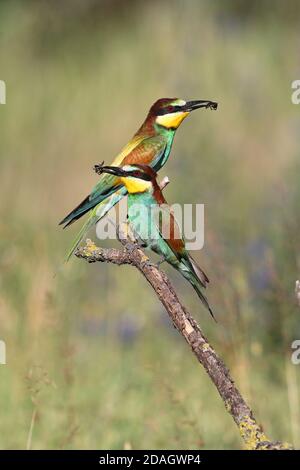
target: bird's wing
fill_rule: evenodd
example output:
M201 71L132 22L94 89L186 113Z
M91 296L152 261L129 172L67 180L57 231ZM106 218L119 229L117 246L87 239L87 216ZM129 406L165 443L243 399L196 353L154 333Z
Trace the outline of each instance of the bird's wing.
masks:
M149 165L153 166L152 162L159 158L161 154L164 150L166 145L165 139L161 136L153 136L155 137L141 138L142 137L135 138L126 146L113 162L111 166L119 166L141 164ZM109 174L103 174L100 179L100 180L93 189L88 199L92 200L100 195L109 195L112 193L107 194L112 187L120 186L120 178Z
M121 200L127 193L127 189L123 186L110 196L104 201L96 206L91 210L87 219L85 223L78 234L74 240L72 245L67 254L65 261L67 262L73 254L78 246L81 242L91 227L94 225L107 214L107 212Z
M171 261L171 263L191 284L197 293L202 302L208 310L213 318L215 319L213 312L206 297L202 292L202 288L205 288L207 283L209 282L206 275L196 263L185 248L185 243L181 235L178 224L175 219L172 209L166 204L157 204L157 215L155 215L156 224L160 235L171 250L176 258L179 262L177 265Z
M136 163L154 165L164 152L166 145L165 139L161 136L146 137L137 136L132 139L116 158L111 165L116 166L121 166L125 164L134 164ZM89 195L74 209L59 223L64 224L65 227L69 225L99 204L116 191L120 189L122 185L119 177L109 174L103 174L98 182L94 187Z
M159 135L146 138L135 147L131 152L124 156L121 163L122 166L128 164L132 165L136 164L140 164L149 165L152 167L154 167L163 154L166 148L167 143L165 137Z
M166 203L155 206L154 211L154 219L158 230L160 235L168 245L178 260L182 259L181 258L181 254L185 248L185 244L178 224L174 216L173 209Z
M86 213L92 209L103 201L110 196L122 186L119 178L113 175L107 174L102 175L100 180L97 184L93 189L91 193L60 222L60 225L65 224L64 227L65 228L81 217Z
M188 252L185 247L185 242L182 233L174 215L172 208L166 203L165 204L159 205L155 209L155 219L160 235L168 245L178 260L179 261L184 263L194 274L199 280L204 289L209 281L209 280L205 273Z
M123 148L113 161L111 165L114 166L121 166L124 159L127 155L128 155L145 140L145 136L141 134L139 135L135 135Z

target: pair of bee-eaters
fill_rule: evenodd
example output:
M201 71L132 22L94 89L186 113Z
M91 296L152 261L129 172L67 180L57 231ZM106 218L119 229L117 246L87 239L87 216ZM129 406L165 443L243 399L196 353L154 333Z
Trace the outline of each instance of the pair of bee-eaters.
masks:
M156 175L168 159L176 131L182 122L193 110L201 108L217 109L217 103L207 100L185 101L181 99L174 99L164 98L157 101L153 104L143 124L110 166L96 165L94 170L102 176L89 195L71 212L60 222L65 228L89 211L89 217L79 233L67 256L68 260L92 225L96 223L117 203L128 193L128 220L135 234L144 245L160 255L186 278L194 288L203 303L213 315L207 300L202 291L209 281L205 274L187 251L183 239L178 235L179 231L171 209L167 204L156 180ZM149 208L159 208L168 213L168 217L159 218L155 210L141 211L138 217L134 208L137 204ZM168 223L168 227L161 226Z

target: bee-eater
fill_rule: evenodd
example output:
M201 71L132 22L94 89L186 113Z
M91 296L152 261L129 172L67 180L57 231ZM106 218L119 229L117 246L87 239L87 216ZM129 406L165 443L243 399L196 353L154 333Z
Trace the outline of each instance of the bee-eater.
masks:
M176 130L184 119L194 110L200 108L204 108L217 109L217 103L212 101L206 100L185 101L181 99L169 98L164 98L156 101L152 106L144 122L137 132L112 163L113 166L131 165L136 163L149 165L157 172L166 162L169 156ZM64 228L71 224L89 211L89 217L76 238L67 256L68 260L91 226L95 224L123 197L127 194L126 188L122 183L119 177L110 174L103 174L100 180L85 199L59 223L64 224Z
M134 164L136 165L126 165L122 167L105 166L101 165L95 165L95 171L99 174L105 173L113 175L120 178L128 193L128 210L127 215L129 224L135 237L142 245L158 254L184 276L188 280L195 290L202 302L214 318L213 312L209 305L208 301L202 291L206 286L209 280L204 271L200 268L187 250L178 225L175 219L171 208L167 203L157 182L156 178L157 174L154 169L146 165Z

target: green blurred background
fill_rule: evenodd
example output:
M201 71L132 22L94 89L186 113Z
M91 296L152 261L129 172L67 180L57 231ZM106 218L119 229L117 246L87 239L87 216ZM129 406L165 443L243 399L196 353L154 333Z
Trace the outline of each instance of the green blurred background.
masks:
M168 269L182 299L231 370L234 377L269 437L300 445L299 368L291 364L291 342L300 337L299 310L294 298L294 284L300 274L299 239L299 107L291 103L291 82L299 77L299 5L293 1L122 1L0 1L0 78L7 84L7 104L0 107L1 136L0 141L1 174L0 195L1 219L0 338L7 344L7 365L0 366L0 448L38 449L105 448L242 448L238 431L209 380L188 349L144 279L132 268L99 264L91 266L75 258L64 269L59 269L66 251L81 224L81 220L65 232L56 224L86 195L97 180L91 166L100 161L110 162L141 124L151 103L160 97L175 96L186 99L212 99L219 102L218 112L197 111L179 128L168 163L159 176L169 175L171 183L164 191L169 202L201 202L206 205L205 248L195 255L211 279L208 295L219 321L215 325L188 284L173 271Z

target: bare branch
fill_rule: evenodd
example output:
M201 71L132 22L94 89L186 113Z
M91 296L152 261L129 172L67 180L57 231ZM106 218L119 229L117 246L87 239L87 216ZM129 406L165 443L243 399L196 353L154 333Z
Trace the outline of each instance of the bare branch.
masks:
M123 246L122 250L97 248L95 244L88 240L86 246L78 249L75 254L78 257L83 258L89 262L109 262L120 265L127 264L135 266L147 280L166 309L175 327L182 335L191 348L198 361L202 364L222 399L226 409L231 415L237 425L246 448L253 450L264 449L291 449L290 444L278 442L271 442L266 436L256 421L252 411L236 386L227 368L214 349L209 343L196 322L191 315L178 299L177 295L166 274L151 263L149 259L138 245L134 242L127 226L119 231L119 239Z

